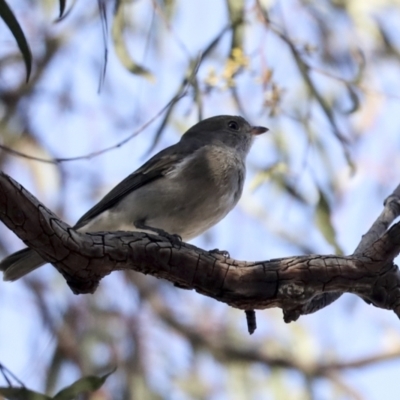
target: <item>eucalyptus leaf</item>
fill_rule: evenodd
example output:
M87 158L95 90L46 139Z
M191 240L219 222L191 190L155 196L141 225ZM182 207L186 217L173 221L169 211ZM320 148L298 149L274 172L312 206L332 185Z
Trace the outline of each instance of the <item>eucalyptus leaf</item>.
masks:
M231 55L234 49L242 49L243 45L244 37L244 20L245 4L244 0L226 0L229 16L230 22L232 26Z
M51 397L45 395L28 389L23 387L18 388L10 387L0 387L0 395L4 397L9 400L51 400Z
M63 17L65 11L66 5L66 0L59 0L59 19Z
M63 389L54 396L52 400L72 400L76 398L80 394L88 392L92 392L98 390L104 383L109 376L115 372L116 368L115 367L112 371L100 377L96 376L90 376L84 377L78 380L71 385Z
M115 51L120 61L131 73L142 76L151 81L154 81L154 77L150 71L144 67L135 62L129 53L125 42L123 37L123 33L125 28L125 24L123 11L123 1L119 1L116 8L113 22L112 31L112 36L114 44Z
M5 0L0 0L0 16L4 21L10 30L15 39L22 54L25 63L27 76L25 81L28 81L31 73L32 61L32 57L30 48L22 29L18 21L15 17L12 11Z

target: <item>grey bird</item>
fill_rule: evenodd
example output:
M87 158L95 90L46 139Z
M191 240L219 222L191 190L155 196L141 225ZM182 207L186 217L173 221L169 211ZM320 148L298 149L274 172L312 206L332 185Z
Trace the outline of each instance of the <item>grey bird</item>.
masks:
M73 228L80 232L117 231L142 231L164 233L181 236L182 240L187 241L199 235L217 223L231 211L241 197L245 175L245 160L255 136L268 131L266 127L252 126L242 117L222 115L202 120L187 131L181 138L179 142L161 151L121 182L80 218ZM33 249L25 248L5 258L0 264L0 270L4 271L3 280L13 281L18 279L46 263Z

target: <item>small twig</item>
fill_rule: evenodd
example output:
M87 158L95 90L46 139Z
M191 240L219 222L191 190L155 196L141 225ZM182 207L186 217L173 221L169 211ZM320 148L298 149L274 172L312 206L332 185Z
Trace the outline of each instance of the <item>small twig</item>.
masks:
M104 148L103 149L80 156L64 158L47 159L39 157L31 156L27 154L23 153L0 144L0 149L5 151L16 156L35 161L51 164L58 164L64 162L75 161L85 159L90 159L96 157L112 150L118 148L122 146L131 140L143 131L157 119L163 113L172 105L188 94L186 90L177 95L172 98L162 109L149 120L131 134L121 141L114 145Z
M177 90L177 93L175 97L179 97L180 93L187 92L189 85L193 86L195 90L195 97L199 97L196 79L197 72L202 62L211 52L219 42L226 32L233 28L235 26L230 24L223 28L220 32L206 47L200 54L195 62L194 67L193 67L189 76L185 76ZM147 153L148 154L152 152L157 144L160 137L172 113L177 101L171 101L168 106L166 114L158 129L157 130L152 143ZM189 69L190 72L190 66Z
M353 254L361 254L365 251L378 239L387 231L389 227L392 223L400 214L400 184L392 193L390 196L388 196L384 202L384 208L382 212L379 217L378 217L365 235L363 235L362 239Z
M192 57L188 48L183 41L177 34L171 24L168 20L163 11L157 2L158 1L152 0L153 9L154 9L163 21L167 29L170 33L175 39L178 45L185 54L190 58Z
M98 89L98 93L100 93L104 84L107 66L108 60L108 24L106 4L104 0L98 0L98 5L101 23L102 31L102 37L104 48L104 52L103 67L100 76Z
M6 376L8 375L18 383L21 387L25 388L25 387L24 383L20 380L7 368L1 363L0 364L0 372L7 383L9 387L11 387L13 386L10 379Z
M329 373L324 376L329 379L332 383L336 385L338 389L339 389L344 393L351 397L355 400L364 400L364 397L357 391L343 380L337 374L333 373ZM350 398L348 397L346 396L346 398Z
M352 79L347 79L336 75L328 71L326 71L318 67L314 66L309 63L306 63L307 65L312 71L325 76L336 81L341 82L346 85L350 85L354 83ZM357 84L356 87L366 94L370 95L379 96L385 97L393 100L400 101L400 96L395 94L387 93L381 91L377 89L373 89L361 84Z
M255 331L257 327L256 320L256 314L254 310L245 310L245 312L247 324L249 334L252 335Z

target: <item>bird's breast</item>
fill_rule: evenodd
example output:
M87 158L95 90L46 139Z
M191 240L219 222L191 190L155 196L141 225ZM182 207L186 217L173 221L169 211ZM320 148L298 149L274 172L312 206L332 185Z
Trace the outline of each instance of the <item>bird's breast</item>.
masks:
M204 219L207 226L213 225L225 216L237 203L242 193L245 174L245 168L244 161L236 152L222 147L214 146L209 147L205 146L183 161L172 171L167 175L171 180L172 186L176 195L187 201L180 202L180 205L190 210L195 214ZM183 180L185 185L180 185Z

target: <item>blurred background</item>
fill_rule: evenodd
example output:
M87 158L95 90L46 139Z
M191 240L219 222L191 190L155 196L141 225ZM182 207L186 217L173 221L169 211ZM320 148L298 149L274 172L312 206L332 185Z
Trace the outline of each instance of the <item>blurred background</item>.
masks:
M233 258L250 261L314 253L351 254L382 208L383 201L400 182L400 0L363 1L359 0L130 0L68 1L64 18L57 22L60 3L55 0L9 0L33 52L32 76L27 84L23 60L12 34L2 21L0 25L0 167L71 225L115 185L155 153L172 144L199 119L221 114L239 114L254 124L268 126L271 132L258 138L248 158L246 189L238 206L222 222L192 243L203 248L228 250ZM104 373L119 367L100 390L87 397L91 399L207 399L211 400L238 399L328 400L333 399L399 399L400 323L393 313L375 308L348 294L316 314L301 317L296 323L284 324L281 309L257 311L258 329L249 337L243 312L155 278L132 272L116 272L104 279L94 295L74 296L59 273L49 264L16 283L0 282L0 361L31 389L52 394L84 375ZM0 258L24 246L10 230L0 225Z

